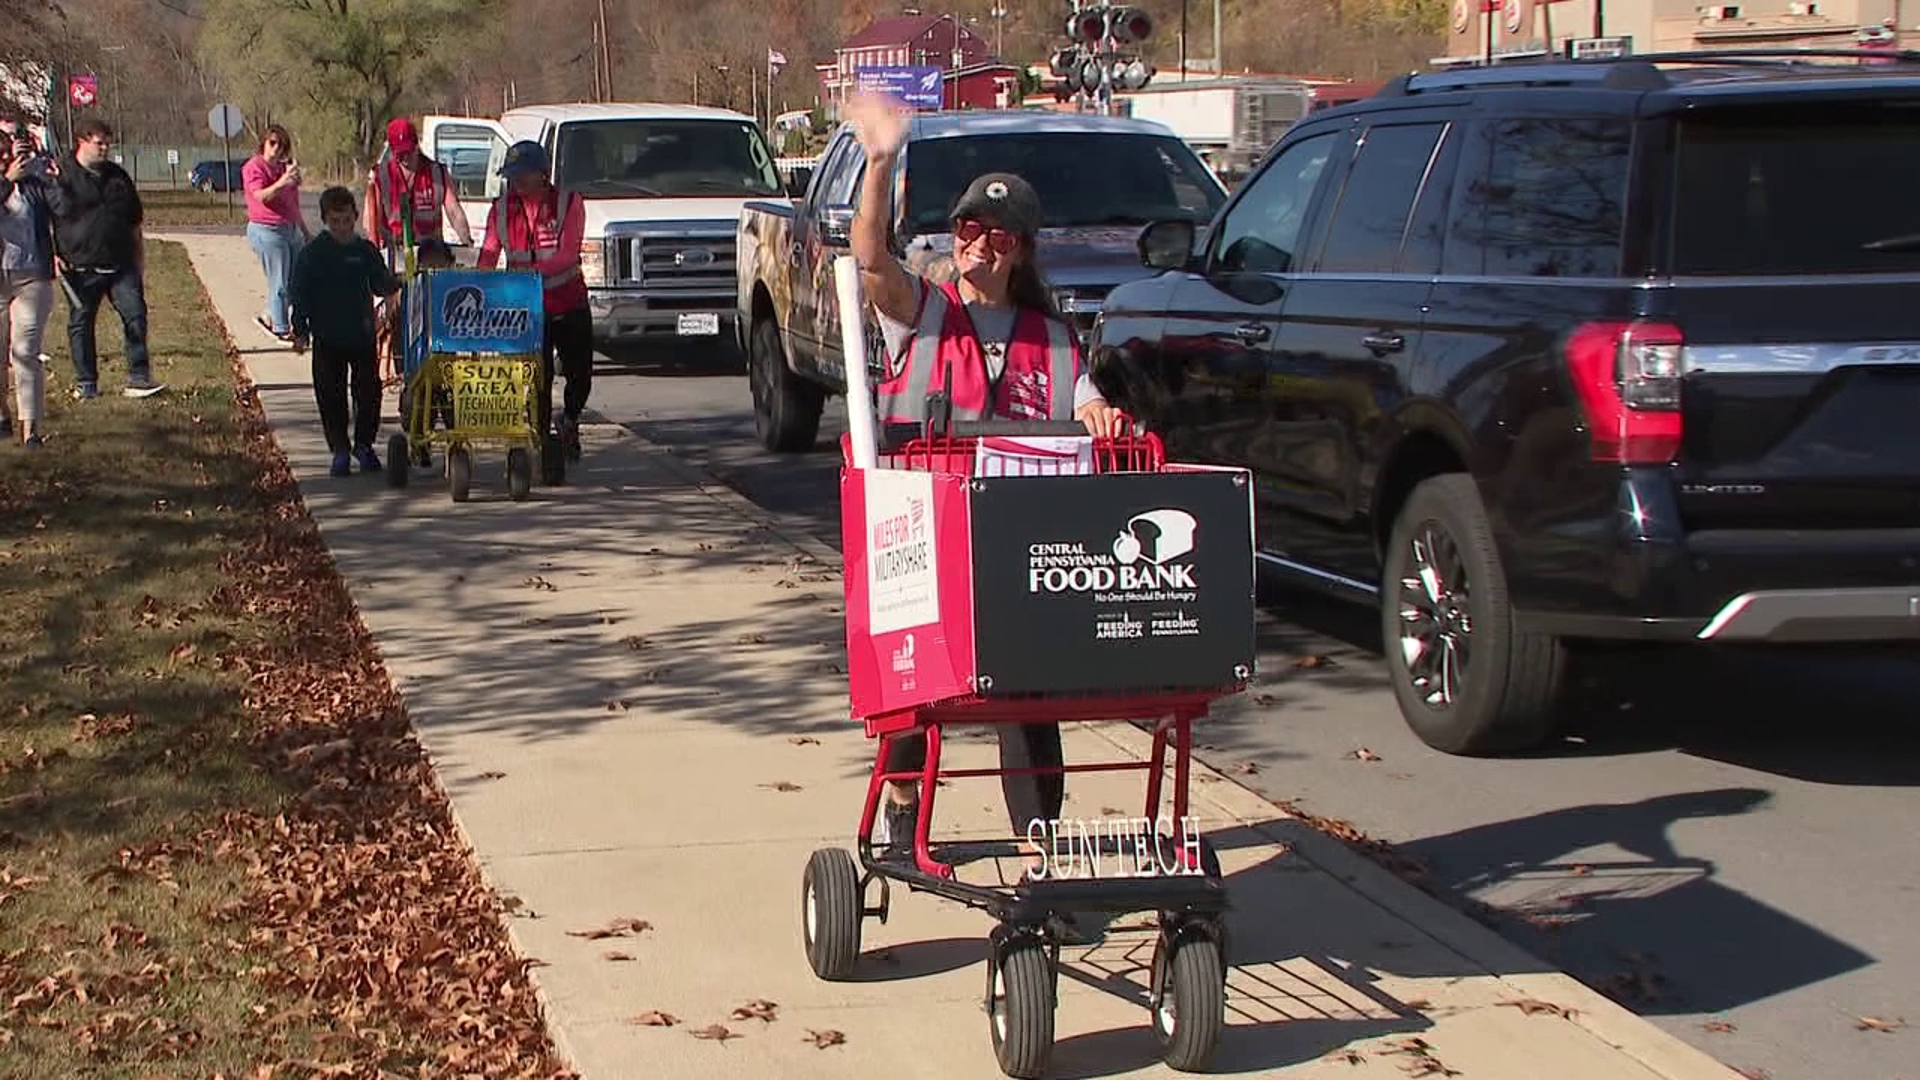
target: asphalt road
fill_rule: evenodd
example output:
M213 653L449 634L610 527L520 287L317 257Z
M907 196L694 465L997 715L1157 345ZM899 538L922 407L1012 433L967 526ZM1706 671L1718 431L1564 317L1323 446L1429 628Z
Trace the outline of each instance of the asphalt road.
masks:
M1466 760L1430 751L1407 730L1385 685L1373 615L1269 583L1261 624L1260 686L1220 709L1205 735L1208 761L1271 797L1355 826L1428 866L1430 883L1454 896L1492 906L1500 931L1729 1064L1775 1080L1895 1080L1920 1060L1920 1031L1863 1029L1861 1018L1920 1020L1920 842L1920 727L1915 720L1920 664L1909 658L1715 657L1691 650L1599 658L1584 665L1563 740L1527 759ZM747 387L739 367L691 350L604 356L592 394L595 411L707 468L785 521L838 547L837 441L845 416L836 399L816 452L781 459L755 448ZM1332 661L1297 667L1303 656Z

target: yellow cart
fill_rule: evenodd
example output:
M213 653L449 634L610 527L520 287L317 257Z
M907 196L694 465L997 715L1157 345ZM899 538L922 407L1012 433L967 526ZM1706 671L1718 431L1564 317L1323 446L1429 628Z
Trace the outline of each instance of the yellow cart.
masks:
M405 486L415 465L431 465L433 447L442 447L448 490L454 502L467 502L472 485L474 449L484 447L504 449L509 497L521 502L530 496L536 464L546 485L564 481L565 461L557 437L536 424L538 395L544 379L542 285L539 275L529 272L455 269L418 270L404 285L402 433L390 437L386 467L391 486Z

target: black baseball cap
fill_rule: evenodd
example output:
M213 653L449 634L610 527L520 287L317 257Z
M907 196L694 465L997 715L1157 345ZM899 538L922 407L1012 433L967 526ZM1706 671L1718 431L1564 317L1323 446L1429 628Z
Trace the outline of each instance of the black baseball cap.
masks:
M989 173L976 178L956 202L951 215L955 219L971 217L995 222L1010 232L1029 236L1037 232L1043 222L1039 197L1031 185L1020 177L1006 173Z

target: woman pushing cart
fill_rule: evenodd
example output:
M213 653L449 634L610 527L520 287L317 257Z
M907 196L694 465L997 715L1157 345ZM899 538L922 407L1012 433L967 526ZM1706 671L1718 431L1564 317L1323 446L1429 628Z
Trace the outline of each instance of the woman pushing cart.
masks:
M1004 173L979 177L953 207L957 282L918 280L888 254L889 178L906 129L902 113L871 97L853 107L869 160L849 259L840 260L841 311L858 312L863 285L888 339L890 364L869 399L864 366L849 365L850 430L841 485L851 709L878 746L853 856L838 847L814 852L803 881L803 939L812 969L826 980L852 976L865 916L886 917L890 880L993 914L986 1003L998 1065L1010 1077L1039 1077L1050 1055L1060 946L1097 940L1106 920L1125 912L1158 912L1148 998L1165 1059L1176 1068L1197 1070L1209 1060L1224 1024L1226 891L1216 856L1192 826L1187 799L1192 727L1216 697L1242 690L1253 669L1252 493L1246 470L1167 464L1157 437L1134 435L1083 374L1075 335L1051 308L1032 256L1041 210L1029 185ZM932 844L932 802L942 777L998 776L1007 799L1011 837ZM1065 772L1146 771L1145 814L1117 829L1062 826ZM1071 719L1149 722L1152 760L1064 765L1058 724ZM942 729L958 724L994 724L1001 740L999 769L942 769ZM1014 883L961 880L960 867L1016 856L1026 865ZM864 356L859 318L843 319L845 356ZM1172 749L1171 817L1161 810L1168 749ZM884 447L862 405L871 400L888 431ZM1105 876L1106 855L1131 864L1130 874ZM887 826L881 850L872 841L877 818ZM1075 855L1059 859L1064 832Z

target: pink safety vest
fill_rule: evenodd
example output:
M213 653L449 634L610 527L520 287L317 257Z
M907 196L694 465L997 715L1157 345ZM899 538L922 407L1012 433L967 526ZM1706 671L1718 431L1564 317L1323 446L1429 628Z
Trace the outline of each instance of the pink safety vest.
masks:
M426 158L426 168L413 174L409 183L400 174L400 166L396 159L390 158L376 166L374 172L379 205L386 234L397 242L403 234L399 191L402 184L407 183L413 214L413 233L415 242L441 236L444 203L448 182L445 166Z
M566 215L560 211L557 189L549 188L534 229L529 230L523 199L510 192L503 193L496 201L493 213L494 227L506 270L531 271L536 262L558 255ZM543 276L543 302L547 314L559 314L586 307L588 294L581 268L577 264ZM577 193L569 193L568 210L584 198Z
M953 420L1071 420L1080 362L1078 344L1069 325L1034 310L1017 312L1003 370L997 383L990 382L984 351L972 326L957 287L949 282L924 288L922 308L905 350L907 359L901 371L882 380L877 390L881 423L921 423L925 418L928 392L947 388L947 375L950 370Z

